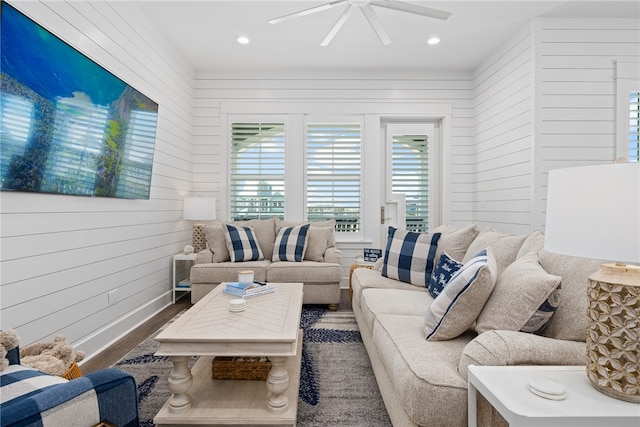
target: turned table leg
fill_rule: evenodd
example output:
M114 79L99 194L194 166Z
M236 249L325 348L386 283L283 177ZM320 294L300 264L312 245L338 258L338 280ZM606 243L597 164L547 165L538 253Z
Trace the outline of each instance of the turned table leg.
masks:
M289 384L289 376L287 371L284 366L286 357L268 357L272 364L272 367L269 373L267 381L267 387L271 394L267 403L267 408L271 413L278 414L285 412L288 406L288 399L285 394Z
M191 407L191 398L187 393L193 381L192 373L188 365L191 356L172 356L169 358L173 361L173 366L168 381L168 389L172 392L172 396L169 399L169 413L181 413L187 410Z

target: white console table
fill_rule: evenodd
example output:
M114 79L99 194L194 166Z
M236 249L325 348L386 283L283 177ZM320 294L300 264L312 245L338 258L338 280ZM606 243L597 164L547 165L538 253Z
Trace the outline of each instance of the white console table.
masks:
M487 400L505 419L511 427L523 426L566 427L616 427L623 426L636 427L640 426L640 405L616 399L601 393L591 386L583 366L469 366L468 403L468 427L477 427L477 393L482 394ZM550 400L533 394L527 387L530 377L548 377L565 385L567 397L565 400Z
M176 292L191 292L190 279L188 278L181 281L177 280L177 262L182 261L189 261L192 266L196 258L197 254L188 254L180 253L173 256L173 261L172 272L173 276L172 285L172 292L173 302L175 305L176 296ZM189 286L181 286L180 283L187 283Z

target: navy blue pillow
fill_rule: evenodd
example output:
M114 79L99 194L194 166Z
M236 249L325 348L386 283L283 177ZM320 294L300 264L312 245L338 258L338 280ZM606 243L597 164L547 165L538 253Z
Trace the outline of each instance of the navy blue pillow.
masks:
M444 251L443 251L436 267L430 279L429 286L429 292L435 299L442 291L451 278L464 264L458 262L452 258Z

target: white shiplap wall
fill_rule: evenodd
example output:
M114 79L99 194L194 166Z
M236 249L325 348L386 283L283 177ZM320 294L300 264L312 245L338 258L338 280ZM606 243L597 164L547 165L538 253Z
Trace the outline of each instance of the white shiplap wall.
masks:
M616 72L616 61L640 61L640 21L633 19L539 19L535 21L536 99L536 142L538 151L536 173L535 226L543 227L546 203L546 190L548 171L552 169L610 162L616 158L615 122Z
M530 232L532 205L532 181L534 164L533 135L534 130L533 59L532 34L528 26L512 38L475 70L473 78L473 101L474 169L473 173L474 217L480 227L491 226L505 233L522 234Z
M136 7L126 2L22 2L10 1L12 5L114 74L158 103L159 115L150 200L130 200L23 193L0 192L1 250L1 328L15 328L20 335L22 345L51 338L62 333L79 348L91 355L163 307L170 303L171 256L190 242L191 224L181 220L183 196L192 188L193 72L181 59L178 53L167 48L160 32L152 26ZM108 292L116 289L117 303L108 305Z
M389 111L394 111L397 104L447 105L451 113L451 122L445 138L447 146L444 150L449 157L444 172L449 191L444 198L448 205L443 207L443 221L458 225L468 225L472 220L472 210L470 184L472 177L472 111L470 74L459 72L432 74L373 75L366 72L357 73L321 72L220 75L212 72L201 72L196 75L196 120L194 132L194 190L215 188L215 196L220 202L220 206L226 206L226 160L223 156L226 139L222 134L224 125L221 121L221 105L234 104L245 104L250 111L271 112L267 106L261 109L261 105L312 103L337 106L322 112L330 115L346 103L361 105L364 113L371 106L389 105ZM379 230L369 230L368 242L339 244L345 255L343 262L346 277L353 258L361 253L364 246L380 247ZM365 185L375 186L376 194L381 184L380 170L384 169L382 164L369 165L365 168L372 172L372 176L364 178ZM383 145L378 141L367 140L367 153L378 162L384 162ZM365 201L365 210L378 219L380 200L374 196ZM370 149L377 151L376 156L371 155Z

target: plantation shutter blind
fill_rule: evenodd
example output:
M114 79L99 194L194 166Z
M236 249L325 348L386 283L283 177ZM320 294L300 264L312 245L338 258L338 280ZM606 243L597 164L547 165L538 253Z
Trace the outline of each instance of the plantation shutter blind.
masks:
M629 110L629 117L630 121L629 126L629 161L634 162L640 161L640 91L630 91Z
M426 136L394 135L392 141L392 193L402 193L406 195L406 229L415 232L428 232L428 175L429 171L428 164L428 142Z
M361 227L360 201L361 187L361 125L358 123L346 124L308 124L306 129L307 133L307 218L312 221L336 219L336 232L359 232Z
M284 218L284 169L285 147L285 130L284 123L231 123L231 165L230 190L230 212L232 220L243 220L275 217Z

